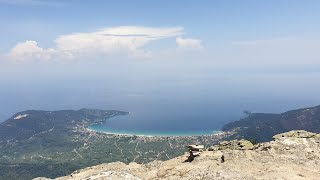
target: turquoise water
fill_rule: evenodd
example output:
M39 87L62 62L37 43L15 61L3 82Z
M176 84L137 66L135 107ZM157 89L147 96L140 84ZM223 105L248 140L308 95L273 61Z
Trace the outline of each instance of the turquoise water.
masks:
M114 134L118 134L135 135L140 136L138 135L149 136L195 136L208 135L212 135L220 132L222 131L216 130L181 130L180 128L176 128L176 130L146 130L134 128L135 129L123 127L118 127L113 124L113 122L117 122L116 125L120 120L120 124L124 121L128 120L132 118L132 117L129 113L129 115L120 116L116 116L108 119L103 123L97 124L93 124L88 127L90 130L107 133Z
M138 135L147 136L196 136L207 135L211 135L221 132L219 131L176 131L156 131L150 132L152 131L139 131L127 130L115 129L104 127L100 124L94 124L89 127L89 129L95 131L108 133L113 134L118 134L135 135L140 136Z

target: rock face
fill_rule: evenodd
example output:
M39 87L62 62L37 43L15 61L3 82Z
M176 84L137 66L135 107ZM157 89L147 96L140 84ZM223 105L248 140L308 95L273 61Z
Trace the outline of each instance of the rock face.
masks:
M79 179L101 180L104 179L189 179L315 179L319 179L320 175L320 134L311 133L304 131L292 131L274 136L274 141L264 143L260 143L253 146L250 142L246 140L223 142L209 149L212 151L203 151L200 156L196 157L192 162L185 162L187 155L178 157L167 161L156 161L146 164L141 164L131 163L128 165L119 162L99 165L76 171L68 176L57 178L58 180ZM47 178L37 178L37 180L43 180Z

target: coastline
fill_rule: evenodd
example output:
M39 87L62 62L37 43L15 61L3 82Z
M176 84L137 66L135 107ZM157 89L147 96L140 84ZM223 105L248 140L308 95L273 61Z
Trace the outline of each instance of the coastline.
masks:
M178 133L177 135L171 134L146 134L140 133L134 134L136 133L131 133L113 132L100 130L94 129L89 127L86 128L86 129L91 132L97 132L109 135L124 136L130 136L147 137L191 137L202 136L206 136L221 135L225 133L222 131L212 131L212 134L205 133L203 134L189 134L191 135L183 134L179 135Z
M190 131L186 134L185 131L180 131L162 132L158 132L154 133L150 132L133 132L135 131L129 132L113 130L106 130L99 128L100 127L96 128L93 126L99 126L110 119L117 117L119 115L115 115L105 119L106 120L98 122L88 125L86 128L87 131L92 132L96 132L105 134L109 135L120 136L133 137L131 136L144 137L151 137L149 138L156 137L195 137L219 135L223 135L225 132L221 130L214 130ZM125 116L131 114L131 112L126 112L128 113L124 115ZM119 116L123 116L123 115L121 115Z

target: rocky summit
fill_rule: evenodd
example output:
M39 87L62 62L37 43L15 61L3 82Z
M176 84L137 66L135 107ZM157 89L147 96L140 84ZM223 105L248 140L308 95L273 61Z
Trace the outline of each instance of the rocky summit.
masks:
M145 179L315 179L319 179L320 175L320 134L316 134L301 130L297 130L280 134L273 136L274 140L269 142L259 143L254 145L250 142L245 140L224 141L214 146L209 147L198 156L191 162L186 162L188 154L165 161L155 161L145 164L140 164L134 163L126 164L119 162L98 165L79 170L67 176L57 178L58 180L81 179L92 180L115 179L130 179L134 180ZM36 180L44 180L47 178L36 178Z

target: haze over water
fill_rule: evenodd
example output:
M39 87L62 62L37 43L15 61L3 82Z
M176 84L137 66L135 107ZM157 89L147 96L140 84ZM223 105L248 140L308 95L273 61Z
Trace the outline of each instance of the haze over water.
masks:
M131 115L112 118L97 128L102 131L104 127L108 127L104 130L112 130L120 132L128 132L156 134L172 134L176 133L195 134L212 132L221 128L225 123L237 120L244 116L243 110L248 110L254 112L272 112L276 113L297 108L318 105L320 98L317 94L318 84L314 83L320 76L316 73L301 73L299 77L292 75L282 75L276 76L268 74L258 73L254 76L243 73L228 75L224 73L201 73L191 76L152 75L148 77L142 77L138 75L121 76L122 72L130 70L123 66L123 71L116 72L111 69L99 69L89 77L76 77L62 78L55 74L46 73L46 78L33 76L31 81L27 76L15 78L25 78L26 80L17 85L3 79L5 86L0 89L1 100L6 103L1 105L3 120L16 112L29 109L52 110L90 108L123 110L129 112ZM86 67L78 67L80 71ZM311 79L305 83L303 79Z

